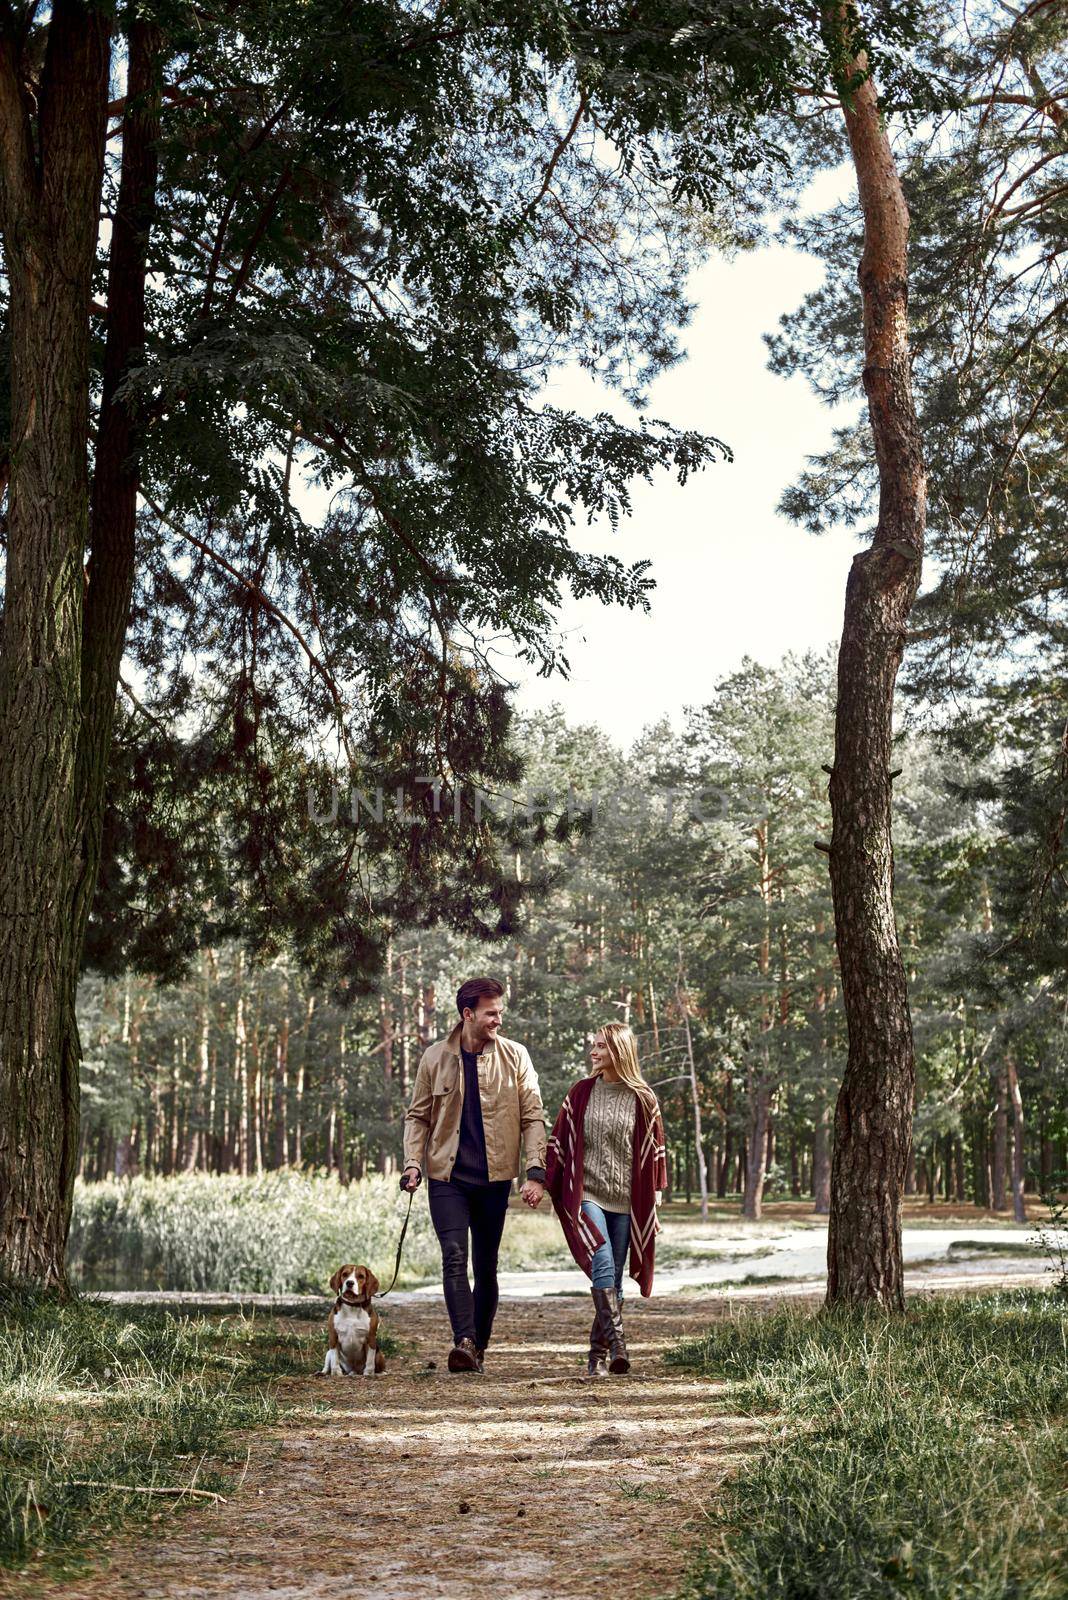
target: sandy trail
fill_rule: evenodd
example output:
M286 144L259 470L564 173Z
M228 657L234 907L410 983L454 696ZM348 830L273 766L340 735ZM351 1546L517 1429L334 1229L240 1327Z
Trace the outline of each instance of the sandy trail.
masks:
M724 1314L723 1297L677 1297L640 1303L632 1296L626 1306L632 1372L592 1384L583 1378L589 1301L502 1302L484 1376L447 1373L444 1307L410 1302L394 1308L388 1324L406 1346L379 1380L294 1378L278 1385L285 1416L281 1427L253 1436L245 1480L226 1504L168 1508L149 1532L109 1544L87 1574L55 1585L31 1580L35 1596L69 1600L189 1600L202 1596L242 1600L335 1600L340 1587L374 1600L554 1600L563 1592L572 1600L637 1600L671 1593L699 1536L708 1499L725 1473L761 1444L762 1423L731 1414L724 1385L667 1369L660 1357L666 1344Z

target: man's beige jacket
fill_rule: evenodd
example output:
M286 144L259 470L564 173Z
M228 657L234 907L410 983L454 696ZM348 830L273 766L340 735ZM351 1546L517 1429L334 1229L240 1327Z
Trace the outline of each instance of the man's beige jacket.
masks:
M520 1171L521 1147L525 1148L526 1170L546 1168L546 1139L539 1083L528 1052L523 1045L498 1035L478 1057L478 1079L489 1181L514 1179ZM447 1037L429 1046L420 1061L404 1127L404 1165L417 1167L429 1178L448 1181L457 1155L465 1079L460 1054L462 1023L458 1023Z

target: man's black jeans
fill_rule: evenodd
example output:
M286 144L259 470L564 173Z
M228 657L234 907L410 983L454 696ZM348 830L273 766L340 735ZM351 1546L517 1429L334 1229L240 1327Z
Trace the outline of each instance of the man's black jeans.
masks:
M441 1246L444 1294L455 1343L464 1337L472 1339L480 1350L488 1345L498 1301L497 1262L511 1185L509 1180L486 1183L470 1183L460 1179L448 1181L428 1179L428 1198L431 1217ZM474 1294L468 1281L468 1239L469 1233L474 1274Z

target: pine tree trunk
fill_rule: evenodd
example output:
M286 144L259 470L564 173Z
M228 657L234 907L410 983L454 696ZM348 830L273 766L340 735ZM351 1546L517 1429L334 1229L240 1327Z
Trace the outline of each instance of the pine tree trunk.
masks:
M724 1199L728 1192L728 1187L734 1152L733 1147L733 1131L728 1121L725 1126L722 1159L718 1170L716 1190L718 1199ZM731 1085L728 1084L727 1093L728 1097L726 1111L729 1117Z
M827 1215L830 1210L830 1181L831 1165L830 1144L831 1108L829 1102L821 1107L816 1120L813 1153L813 1184L814 1212L818 1215Z
M250 1115L247 1036L245 1017L245 997L243 989L243 953L239 952L238 961L238 990L235 1014L235 1067L239 1093L239 1113L236 1133L239 1157L238 1161L240 1176L247 1177L250 1171Z
M26 30L10 7L0 21L0 207L10 342L10 449L3 632L0 647L0 1274L66 1289L64 1255L77 1160L80 1050L73 1010L80 952L71 913L79 853L75 788L80 725L84 553L88 543L89 305L101 188L110 52L110 24L106 11L67 0L52 0L44 59L31 94L31 65L21 59Z
M873 1301L900 1311L904 1306L900 1208L910 1146L915 1087L915 1064L907 986L894 916L891 820L891 744L895 685L910 610L918 588L924 547L927 486L912 391L907 312L908 212L872 79L868 78L842 103L866 230L859 274L864 320L865 362L863 375L879 473L879 515L872 546L854 558L847 583L844 624L839 656L834 759L829 788L833 822L829 861L849 1044L847 1063L835 1113L829 1233L827 1303ZM843 33L849 13L840 7L828 14L830 26ZM866 71L867 62L859 58L852 69Z
M763 1192L766 1174L766 1154L771 1102L771 1092L765 1070L752 1085L749 1131L747 1147L752 1156L747 1165L742 1212L747 1219L759 1220L762 1212Z
M972 1143L973 1152L974 1204L981 1209L989 1209L992 1190L988 1151L989 1143L986 1116L977 1116L974 1121Z
M126 1050L130 1085L137 1085L139 1075L140 1010L134 1018L132 1004L130 976L128 972L125 977L123 1000L123 1019L120 1040ZM116 1177L121 1178L135 1175L138 1167L138 1124L136 1111L133 1122L128 1131L119 1138L116 1145L113 1170Z
M158 34L150 26L131 18L119 191L111 230L106 337L91 505L87 480L90 286L99 217L110 51L108 9L54 0L36 109L19 86L18 46L7 23L0 57L2 209L12 342L12 459L3 651L0 669L0 926L11 931L0 952L0 1269L61 1286L77 1133L80 1048L75 1012L78 974L99 866L106 780L118 677L133 581L137 467L133 427L115 392L144 345L145 247L155 192ZM34 1116L26 1123L19 1100L32 1101ZM5 835L9 825L20 842L13 852ZM21 1088L9 1098L12 1070Z
M422 984L418 1021L418 1038L420 1054L432 1044L436 1014L436 996L433 981Z
M263 1055L261 1043L261 1005L257 1002L254 1025L251 1031L250 1050L254 1066L251 1080L250 1101L252 1120L252 1160L257 1177L263 1173L264 1121L264 1086Z
M179 1140L182 1072L185 1056L185 1041L183 1036L174 1040L172 1058L169 1130L169 1143L167 1155L167 1172L169 1176L178 1170L180 1145Z
M201 951L201 983L198 1041L198 1059L191 1130L185 1157L185 1172L193 1172L202 1164L207 1165L206 1158L214 1111L214 1091L212 1095L212 1115L209 1119L207 1102L210 1067L210 965L207 951Z
M295 1086L293 1163L299 1169L303 1164L303 1125L306 1073L306 1066L310 1033L315 1006L315 996L309 996L306 1003L304 1024L301 1033L300 1056Z
M689 1001L685 986L685 978L682 962L682 952L680 945L677 990L677 999L683 1020L690 1084L694 1144L696 1157L702 1221L708 1221L708 1185L703 1143L702 1122L699 1089L689 1016Z
M959 1135L954 1138L953 1151L954 1155L954 1190L957 1203L966 1203L966 1181L965 1152L963 1138Z
M383 1123L388 1130L394 1119L393 1091L395 1030L392 1009L392 942L387 944L386 957L386 982L379 1001L380 1023L380 1042L382 1061L383 1107ZM391 1139L388 1133L378 1152L378 1170L388 1176L395 1168L395 1157L391 1145Z
M1003 1066L996 1076L996 1100L994 1116L994 1130L992 1176L991 1209L998 1212L1006 1210L1006 1193L1008 1146L1008 1072Z
M276 1045L275 1124L275 1140L274 1161L277 1168L283 1167L287 1164L288 1142L288 1046L290 1026L288 1009L281 1020Z
M399 1010L401 1021L399 1040L399 1077L398 1086L401 1098L406 1103L409 1097L410 1081L410 1019L407 957L402 953L399 958Z
M336 1085L336 1119L332 1116L332 1121L336 1130L336 1162L338 1179L342 1185L347 1185L349 1181L347 1157L347 1132L346 1111L348 1088L348 1079L346 1059L347 1053L347 1035L345 1026L343 1022L340 1028L339 1047L339 1064Z
M1054 1161L1053 1141L1043 1128L1040 1144L1040 1180L1039 1193L1044 1194L1049 1192L1051 1185Z
M1025 1130L1024 1109L1015 1062L1010 1058L1007 1065L1008 1087L1013 1109L1013 1136L1012 1185L1014 1220L1019 1224L1027 1221L1024 1192L1025 1152Z

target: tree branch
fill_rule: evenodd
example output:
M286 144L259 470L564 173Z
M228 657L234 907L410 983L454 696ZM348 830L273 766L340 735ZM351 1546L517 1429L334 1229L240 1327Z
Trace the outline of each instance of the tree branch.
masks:
M570 126L558 142L544 170L543 180L538 192L523 210L524 217L531 216L548 190L557 165L572 141L586 112L587 98L584 90L580 95L579 102Z
M143 494L144 503L166 525L223 569L289 632L304 653L311 667L320 677L327 689L337 714L339 734L352 771L356 770L357 762L348 737L344 705L336 681L310 645L301 630L269 596L236 568L227 558L178 522L147 494Z

